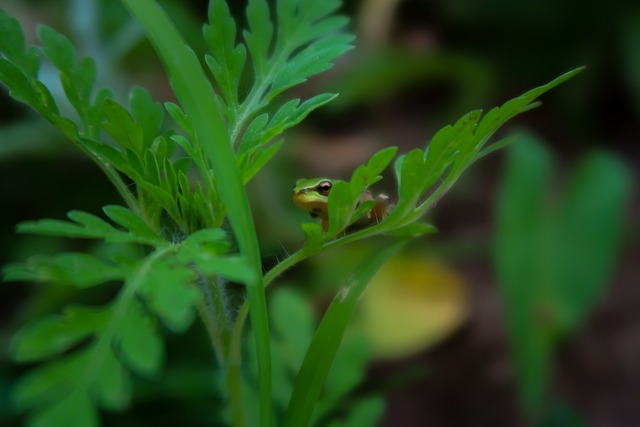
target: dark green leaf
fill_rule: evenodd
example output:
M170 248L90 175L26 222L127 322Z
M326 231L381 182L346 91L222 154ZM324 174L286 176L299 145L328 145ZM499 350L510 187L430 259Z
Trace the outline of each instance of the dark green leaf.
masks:
M348 34L338 34L340 35L329 36L318 40L305 48L281 68L280 68L275 76L270 92L270 96L272 97L291 87L306 81L309 77L327 70L332 67L332 62L338 57L353 47L350 43L354 37Z
M71 211L66 215L75 222L47 219L21 223L17 225L17 231L21 233L28 233L79 238L88 238L103 239L107 242L129 242L140 243L154 246L159 244L158 237L152 239L117 230L105 221L94 215L79 211Z
M80 253L63 253L56 256L34 256L23 264L12 264L4 268L5 280L24 281L53 282L68 284L82 288L92 287L103 283L123 278L124 273L119 267L88 254Z
M79 427L97 427L100 425L99 416L93 405L89 395L80 393L73 393L64 397L45 409L42 410L35 415L29 424L32 427L46 427L71 425Z
M416 203L422 195L420 190L424 183L423 179L426 171L424 164L424 153L419 149L414 149L397 160L394 166L398 182L398 201L396 206L391 213L388 220L393 221L402 218L414 209Z
M278 49L289 54L297 48L318 37L326 35L341 28L347 23L342 19L336 23L335 19L343 17L326 17L340 7L340 2L335 0L326 0L322 2L305 2L297 0L284 0L278 2L277 7L278 29Z
M178 125L190 135L194 135L192 126L187 116L177 104L170 102L165 102L165 107L171 116Z
M164 354L164 349L163 342L157 331L156 323L150 318L136 305L132 303L132 307L127 312L126 318L124 322L127 327L119 331L116 344L119 351L119 356L130 369L139 374L145 376L153 376L157 375L162 365Z
M201 296L197 289L191 285L194 277L193 272L187 268L175 266L167 262L160 261L153 263L152 268L143 263L130 280L140 280L140 293L145 300L147 305L163 322L169 328L177 332L182 332L191 324L195 317L195 306Z
M250 0L247 9L247 19L249 26L249 30L244 32L244 38L254 64L255 71L257 75L261 75L265 73L267 57L270 49L273 32L273 26L267 2L264 0Z
M279 150L282 146L284 141L282 140L276 142L268 147L263 147L259 149L251 156L244 156L239 159L241 161L248 157L248 160L245 160L245 164L240 164L243 179L243 183L246 184L258 173Z
M78 357L77 353L70 358L60 359L44 365L38 366L19 378L12 391L12 396L17 410L22 411L33 408L37 408L62 398L70 392L73 386L72 381L74 379L69 376L71 372L70 368Z
M15 65L3 58L0 58L0 80L9 88L11 96L18 100L27 104L39 112L44 111L44 108L38 95L27 76Z
M107 121L102 124L103 129L119 143L124 148L130 150L139 155L142 153L144 142L144 136L142 127L136 123L131 115L126 109L116 102L112 100L106 100L104 107L104 111Z
M204 35L210 48L216 56L206 56L206 61L223 94L227 105L232 113L230 119L234 120L238 102L238 89L246 58L246 50L243 44L236 45L236 25L225 0L212 0L209 5L209 19L210 25L204 25Z
M164 111L161 104L153 99L146 89L139 86L134 86L130 93L130 98L129 100L131 112L144 137L144 143L147 148L151 143L159 134L164 118Z
M321 94L310 99L299 105L299 99L295 99L287 102L280 107L266 126L266 114L260 115L252 122L244 136L238 153L251 150L255 146L266 143L276 136L299 123L310 113L317 108L329 102L337 96L333 94Z
M150 150L146 150L144 153L144 166L146 174L145 175L147 181L157 187L160 187L161 178L160 171L160 167L158 163L157 158L154 153Z
M549 285L545 277L546 272L542 268L545 249L544 243L548 233L548 217L545 206L552 176L552 160L549 153L532 137L526 137L510 148L497 210L498 222L495 253L498 278L505 304L508 331L523 405L527 412L534 413L539 410L548 379L550 366L551 340L549 333L549 324L542 324L544 313L549 310L540 304L545 287Z
M610 154L599 152L589 154L578 167L571 177L565 198L559 212L557 225L554 230L558 237L554 246L548 248L550 261L556 269L557 283L549 289L552 299L556 304L561 327L563 333L573 332L584 320L598 300L610 279L617 262L624 234L624 214L630 200L633 180L628 170L622 162Z
M92 379L91 396L94 397L101 406L108 410L123 410L130 402L132 390L129 373L124 368L115 356L112 351L106 351L99 355L94 353L92 356L97 358L100 364L97 366L91 366L94 370Z
M193 234L183 242L177 255L180 262L184 264L189 264L194 263L203 274L210 275L220 275L230 280L245 283L255 280L255 277L250 276L252 272L244 258L240 256L223 256L229 246L225 233L220 229L206 229Z
M43 45L44 51L47 56L59 70L69 75L75 74L75 72L78 68L75 50L68 38L49 27L43 25L38 28L38 33Z
M23 64L23 61L25 53L25 44L24 35L21 27L18 21L14 18L9 16L0 8L0 52L12 62L18 64Z
M132 178L138 176L132 171L130 166L122 151L119 150L110 145L86 138L79 137L79 139L84 146L88 147L89 150L105 161L111 164L115 168L128 176Z
M350 224L352 216L360 197L360 187L343 181L335 181L328 198L328 210L329 226L326 235L327 238L331 238L341 232Z
M396 147L388 147L384 149L377 152L371 157L366 166L368 181L373 181L377 175L378 175L388 166L395 156L397 152L398 148Z
M334 362L327 377L324 392L323 400L331 402L335 405L338 402L359 385L365 376L367 365L371 358L371 343L369 337L363 334L358 335L350 335L341 345L338 351Z
M305 249L312 249L317 247L321 245L324 241L324 237L322 227L318 224L307 223L303 223L301 226L305 235L306 244Z
M104 213L114 222L123 227L132 234L148 241L156 240L159 246L165 243L151 227L137 214L131 210L125 207L117 205L108 205L103 208Z
M93 309L77 306L70 306L65 309L64 316L50 316L23 328L11 339L10 355L19 362L28 362L46 359L64 352L101 328L105 323L107 311Z
M257 116L250 124L244 134L237 151L238 156L249 152L261 144L265 142L264 136L265 132L265 128L268 122L269 118L268 114L264 113Z
M271 317L274 331L282 345L282 355L285 359L292 372L297 372L302 362L304 356L311 341L315 325L315 321L313 313L310 306L301 295L294 291L286 288L279 288L270 297Z
M159 163L169 159L171 156L175 145L173 139L170 139L170 135L160 135L155 138L152 142L149 150L155 157Z

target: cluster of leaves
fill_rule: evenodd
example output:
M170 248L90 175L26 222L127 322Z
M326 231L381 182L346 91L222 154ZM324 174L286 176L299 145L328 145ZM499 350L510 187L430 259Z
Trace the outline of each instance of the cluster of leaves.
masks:
M551 182L554 172L552 155L534 136L528 136L510 149L497 213L496 266L506 309L507 323L523 406L531 418L539 420L547 416L546 387L550 376L553 351L561 339L576 331L596 303L613 269L622 243L624 210L630 199L632 178L622 163L610 154L595 152L586 157L571 175L564 194L554 194L556 200L551 201Z
M25 264L7 266L5 272L7 280L51 281L86 288L117 280L124 283L120 293L111 303L99 308L68 306L62 316L55 315L36 321L22 329L12 340L11 353L16 360L24 362L46 361L59 357L33 370L19 381L14 396L19 408L36 410L32 425L43 426L72 424L90 426L99 425L95 405L111 410L123 409L129 405L131 397L130 372L146 377L156 378L162 366L164 355L164 345L160 334L158 319L171 331L181 332L190 326L195 316L194 306L202 302L201 294L193 284L196 280L216 274L236 280L242 279L247 270L243 262L233 255L225 255L230 245L221 229L208 229L193 234L179 244L160 244L132 212L120 206L109 206L104 210L112 220L127 231L116 229L98 217L80 212L72 212L68 215L76 224L64 221L46 220L21 224L18 230L43 234L104 239L111 242L155 243L155 249L144 259L120 258L108 261L85 253L69 253L48 257L34 257Z
M276 97L286 90L331 67L332 61L351 47L352 35L338 32L349 22L345 16L330 16L340 5L340 1L307 2L295 0L277 2L275 13L278 20L271 20L267 1L250 1L247 10L248 30L244 32L245 44L237 43L236 24L224 0L214 0L210 4L208 21L216 25L206 25L204 31L205 38L210 46L216 48L214 56L206 55L206 62L219 88L218 102L224 112L232 144L237 147L237 155L245 183L271 159L282 145L282 140L265 147L274 137L303 120L310 112L335 98L335 94L320 94L301 103L300 99L289 100L278 106ZM241 77L246 66L247 50L252 60L253 80L244 98L240 98ZM275 111L271 116L266 110Z
M193 321L194 307L207 304L196 284L213 282L215 276L250 284L256 280L242 255L227 255L230 246L220 228L227 209L218 192L217 183L226 179L216 168L202 140L212 138L199 132L197 120L183 107L189 104L177 93L184 106L166 102L165 107L180 129L162 132L166 112L143 88L136 87L130 92L128 109L114 100L110 89L95 90L96 66L91 58L79 59L69 39L46 26L38 28L42 47L27 46L20 24L0 9L0 78L15 99L25 103L54 125L104 170L129 207L107 206L103 211L111 222L85 212L73 211L68 214L70 221L48 220L20 224L19 232L101 240L106 244L137 244L148 248L140 258L116 257L105 259L83 253L66 253L50 257L34 257L24 264L7 266L4 276L10 280L53 281L85 288L119 280L124 283L115 301L101 308L69 307L63 315L44 319L25 328L13 341L12 352L18 361L41 361L61 357L28 374L18 385L15 397L21 408L37 410L33 425L98 425L94 404L109 409L122 409L130 403L129 371L146 376L156 376L162 364L163 344L158 331L158 318L172 331L183 331ZM333 59L350 48L351 35L337 32L347 24L347 18L332 15L340 1L315 2L279 1L274 20L265 0L250 0L247 12L249 27L244 34L245 43L237 43L235 23L224 0L212 0L208 11L212 25L205 26L204 36L211 50L206 59L218 91L212 94L221 109L238 168L244 184L250 180L280 148L282 141L267 146L272 139L336 96L324 93L301 103L299 99L281 101L281 93L331 66ZM46 57L58 70L64 91L78 118L63 117L49 89L37 78L41 59ZM187 173L195 168L202 177L193 187L187 178ZM241 84L252 84L247 96L241 97ZM186 156L180 157L176 144Z
M279 0L271 12L266 0L249 0L247 10L248 27L241 40L225 0L211 0L204 36L211 52L204 58L213 81L209 81L201 64L159 7L150 0L121 0L142 25L164 63L180 105L167 102L164 107L180 128L164 131L165 111L142 87L131 90L128 109L116 102L108 88L95 91L96 65L89 57L79 60L69 40L46 26L39 29L42 47L26 47L19 23L0 10L0 78L13 97L27 104L58 128L103 169L129 207L108 206L103 209L110 222L85 212L69 212L70 221L46 220L21 224L18 231L143 246L140 257L114 256L107 260L86 254L68 253L50 257L35 257L23 264L9 266L5 272L8 279L63 282L83 288L115 281L124 283L116 299L102 308L68 307L64 315L41 320L24 329L13 341L12 352L19 361L38 361L60 356L22 378L15 395L21 407L35 410L34 425L98 425L96 406L121 410L130 402L130 373L154 377L162 366L163 350L158 321L175 332L189 327L197 306L208 329L225 375L234 425L244 425L239 383L239 349L246 314L250 311L256 347L260 425L271 424L271 353L264 287L286 268L328 247L379 234L412 237L433 231L433 227L418 221L474 161L509 141L487 145L489 138L508 119L531 108L536 97L571 77L578 69L482 115L477 110L438 132L425 150L416 149L397 159L394 167L399 187L397 204L385 220L376 225L345 236L343 231L367 212L372 202L359 203L361 197L396 156L396 148L383 149L355 171L349 182L337 182L329 198L329 229L324 234L318 224L304 224L307 246L278 264L263 279L258 245L244 186L277 152L283 141L272 142L280 133L303 120L311 111L330 101L335 95L321 94L305 101L284 99L283 92L331 66L335 58L349 49L352 36L340 32L348 20L333 14L340 1ZM357 300L379 266L400 248L393 244L358 270L349 286L336 296L303 358L284 413L284 425L307 425ZM40 58L47 57L59 71L62 86L80 121L62 116L49 90L37 79ZM247 300L232 327L222 288L215 284L217 276L247 284ZM240 252L233 254L220 226L228 217ZM189 171L197 171L201 179L193 186L186 177Z

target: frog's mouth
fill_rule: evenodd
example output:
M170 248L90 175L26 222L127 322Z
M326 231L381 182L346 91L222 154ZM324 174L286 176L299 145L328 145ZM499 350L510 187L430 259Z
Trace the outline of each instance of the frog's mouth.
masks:
M327 218L327 200L318 200L314 197L310 197L307 190L300 190L294 194L293 198L293 202L296 206L304 209L308 211L313 218Z

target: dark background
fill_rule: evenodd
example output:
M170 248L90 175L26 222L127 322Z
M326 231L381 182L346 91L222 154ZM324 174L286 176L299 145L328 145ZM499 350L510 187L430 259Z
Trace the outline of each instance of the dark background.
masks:
M352 30L357 34L356 49L340 59L335 67L297 91L303 97L318 90L339 91L342 96L333 104L311 115L305 124L288 135L286 148L251 187L267 267L302 240L298 224L305 216L289 207L290 187L297 177L332 176L344 178L373 152L387 145L398 145L403 152L425 143L438 129L473 108L488 109L576 67L586 65L588 69L542 98L544 105L509 123L508 130L529 130L545 141L558 159L559 171L554 179L560 187L570 169L591 149L607 150L622 158L637 179L640 162L640 3L632 1L582 2L563 0L466 0L450 1L391 0L385 1L345 1L344 12L352 16ZM528 426L518 405L517 390L506 343L503 310L490 253L493 237L496 192L501 178L502 154L498 152L476 165L436 208L431 217L441 232L423 243L465 277L468 289L468 320L442 342L400 361L372 361L365 387L385 387L389 380L414 367L428 367L428 374L389 387L383 426ZM640 426L640 268L639 229L640 199L636 190L626 216L624 243L618 266L604 295L579 332L563 341L555 357L550 395L569 403L589 426ZM88 244L14 235L15 223L45 217L60 218L71 208L97 213L103 205L120 201L99 170L49 125L2 91L0 95L0 263L23 260L33 253L86 248ZM31 43L36 43L35 24L45 23L68 35L83 54L98 58L100 84L113 86L121 101L132 84L142 84L161 101L173 99L164 74L151 49L135 30L122 31L127 16L116 2L4 0L1 6L20 21ZM31 317L57 311L66 301L100 302L110 295L90 295L29 284L3 283L0 288L0 348L5 348L15 330ZM206 16L206 2L162 2L195 48L204 48L198 34ZM4 354L0 356L0 422L17 423L5 395L22 368L11 365ZM315 282L302 268L287 278L302 284ZM232 2L240 18L245 2ZM148 402L135 411L156 410Z

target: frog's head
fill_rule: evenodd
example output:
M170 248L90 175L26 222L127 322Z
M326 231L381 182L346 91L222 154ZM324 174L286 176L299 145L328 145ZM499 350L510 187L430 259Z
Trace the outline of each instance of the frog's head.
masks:
M293 190L293 203L297 206L307 210L313 218L317 218L328 219L328 213L327 207L329 194L333 185L332 180L325 178L314 178L310 179L299 179L296 183Z

